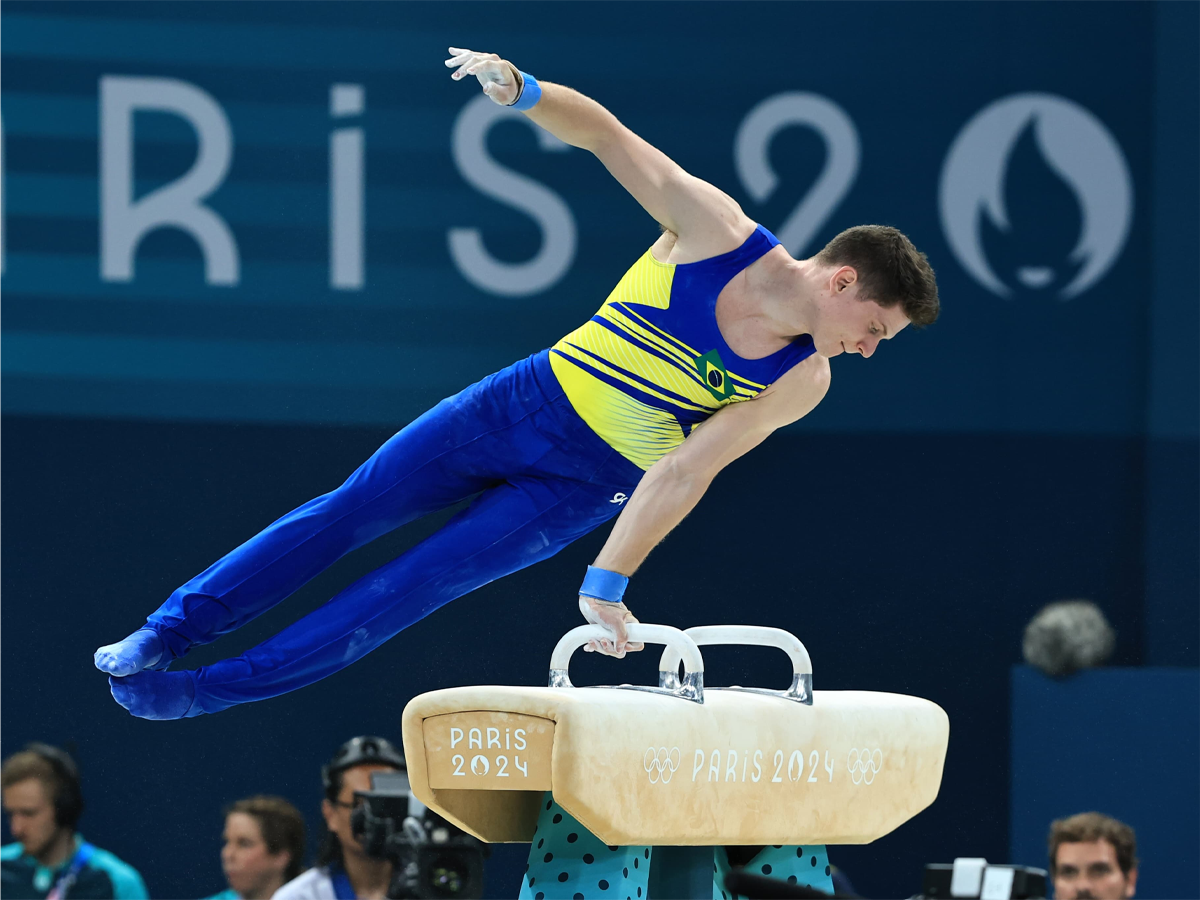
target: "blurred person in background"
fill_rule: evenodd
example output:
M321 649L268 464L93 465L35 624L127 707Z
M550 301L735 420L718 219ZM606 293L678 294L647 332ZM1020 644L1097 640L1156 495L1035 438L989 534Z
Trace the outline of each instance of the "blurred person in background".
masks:
M78 769L68 753L46 744L31 743L22 751L10 756L0 769L3 808L16 842L0 848L0 894L7 900L26 898L140 900L149 896L140 874L125 862L85 841L75 828L84 806Z
M385 897L393 875L393 867L390 861L368 856L352 832L350 815L355 807L355 792L371 791L371 774L382 771L406 771L404 756L386 739L369 736L358 736L345 743L321 771L324 793L322 812L326 829L314 866L283 886L274 895L275 900L343 900L347 898L377 899Z
M1119 900L1134 897L1138 873L1135 832L1131 827L1115 819L1096 812L1086 812L1052 822L1049 838L1049 862L1055 897L1064 900Z
M292 804L279 797L261 795L237 801L226 809L221 858L222 868L229 887L208 900L269 900L282 885L298 876L302 871L305 848L305 825L302 815Z

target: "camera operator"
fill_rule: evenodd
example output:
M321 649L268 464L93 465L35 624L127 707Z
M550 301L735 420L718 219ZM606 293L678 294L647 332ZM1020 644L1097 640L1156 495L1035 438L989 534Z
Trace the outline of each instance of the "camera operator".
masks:
M1087 812L1052 822L1049 838L1049 859L1055 897L1061 900L1123 900L1134 896L1138 874L1135 833L1131 827L1115 819L1096 812Z
M342 900L346 898L385 899L393 874L393 864L388 860L368 856L352 832L351 813L355 806L355 792L371 791L371 774L382 771L403 771L406 765L402 755L387 739L360 735L343 744L328 764L322 767L324 794L322 812L327 830L317 855L316 865L283 886L274 895L274 900Z

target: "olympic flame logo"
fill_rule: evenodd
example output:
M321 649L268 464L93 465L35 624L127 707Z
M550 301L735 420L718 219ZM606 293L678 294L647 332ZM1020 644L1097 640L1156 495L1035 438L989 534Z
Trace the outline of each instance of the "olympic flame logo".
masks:
M673 747L668 750L666 747L649 747L644 756L644 768L648 774L650 783L669 783L672 776L678 768L680 760L680 751L678 747Z
M847 759L847 766L854 784L865 784L870 785L874 780L877 773L881 771L883 759L882 751L878 749L871 750L866 748L860 749L856 748L849 751Z

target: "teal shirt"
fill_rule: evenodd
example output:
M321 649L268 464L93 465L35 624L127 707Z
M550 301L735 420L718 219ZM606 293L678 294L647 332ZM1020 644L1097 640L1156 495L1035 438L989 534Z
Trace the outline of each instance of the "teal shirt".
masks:
M148 900L149 895L140 874L132 867L108 851L96 848L68 893L68 900ZM33 857L25 853L21 843L13 843L0 848L0 892L6 900L43 900L57 880L70 866L71 858L53 869L43 866ZM78 833L74 838L77 850L84 840Z
M227 888L227 889L204 899L205 900L242 900L241 895L239 894L231 888Z

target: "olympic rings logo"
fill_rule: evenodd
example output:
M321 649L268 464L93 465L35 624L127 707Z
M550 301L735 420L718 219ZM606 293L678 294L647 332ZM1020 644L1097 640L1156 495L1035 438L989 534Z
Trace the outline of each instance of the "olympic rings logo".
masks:
M877 773L882 770L883 755L880 749L873 750L856 748L849 751L847 758L847 766L854 784L871 784Z
M655 748L649 747L644 756L644 767L649 776L650 783L669 783L672 776L678 768L680 761L680 751L678 747L673 747L669 750L664 747Z

